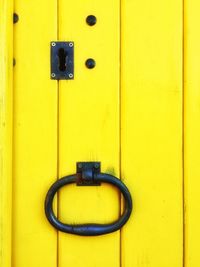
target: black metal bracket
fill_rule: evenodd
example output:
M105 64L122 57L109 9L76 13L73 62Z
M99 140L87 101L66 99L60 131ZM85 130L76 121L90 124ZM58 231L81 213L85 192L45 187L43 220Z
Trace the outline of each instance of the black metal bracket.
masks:
M77 182L76 182L78 186L99 186L100 184L101 183L94 180L95 175L99 174L101 170L101 163L99 162L77 162L77 166L76 164L77 170Z
M51 79L60 80L70 80L74 79L74 42L57 42L53 41L55 42L51 42Z

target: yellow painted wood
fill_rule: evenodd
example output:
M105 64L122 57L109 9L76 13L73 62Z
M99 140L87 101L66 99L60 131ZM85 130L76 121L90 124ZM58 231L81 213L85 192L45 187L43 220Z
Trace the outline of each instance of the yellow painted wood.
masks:
M122 120L122 131L121 135L122 141L122 178L130 189L133 196L134 206L134 211L131 219L123 229L121 238L122 256L122 267L170 267L182 267L182 249L183 245L182 208L182 18L182 0L176 0L128 1L122 0L122 37L121 41L122 49L122 106L121 110ZM197 264L189 267L199 266Z
M76 162L81 161L101 161L102 165L102 171L119 176L119 1L112 0L108 1L103 0L99 1L88 0L83 2L78 0L70 2L63 0L59 0L59 40L75 41L75 79L72 81L59 81L59 177L76 172ZM59 216L62 221L74 223L99 222L103 223L112 221L118 217L119 209L119 196L117 190L105 185L98 187L77 187L72 185L61 190L59 197ZM90 267L101 267L103 266L116 267L120 266L120 246L119 231L108 235L96 237L82 237L59 233L59 244L58 267L72 266L81 267L85 266ZM97 17L97 24L92 27L88 26L85 21L86 17L92 14ZM90 57L96 59L96 67L90 70L85 67L85 60Z
M19 16L19 22L14 25L14 56L16 59L16 65L14 68L14 147L13 192L13 260L12 267L57 267L57 234L53 227L49 224L44 214L44 201L46 193L49 187L57 177L57 82L50 79L50 41L57 39L57 0L46 0L42 1L38 0L31 1L15 0L15 11Z
M193 267L200 266L199 248L200 232L200 210L199 206L200 198L199 190L200 186L200 165L199 161L200 147L200 129L199 125L200 117L200 77L199 73L200 65L200 52L199 48L200 44L200 32L199 25L200 19L199 14L200 6L200 2L196 0L186 0L185 2L184 39L184 75L184 120L184 160L185 166L184 170L185 182L185 267Z
M13 87L12 89L13 63L13 1L2 0L0 3L0 72L0 266L5 267L11 267L11 223L12 195L12 95Z

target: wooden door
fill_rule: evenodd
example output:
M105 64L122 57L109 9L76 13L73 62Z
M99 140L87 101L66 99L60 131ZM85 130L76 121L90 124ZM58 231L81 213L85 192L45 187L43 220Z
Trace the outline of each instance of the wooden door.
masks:
M2 71L1 80L3 85L1 93L2 111L1 121L6 123L6 128L1 125L2 154L4 156L0 195L3 205L0 219L4 227L1 234L2 267L67 267L147 267L182 267L184 263L189 267L198 267L197 242L195 238L198 228L197 212L198 190L192 193L198 182L198 76L198 41L195 24L198 20L198 5L196 0L185 4L185 13L183 2L179 0L151 1L127 0L111 1L76 0L72 1L60 0L27 1L15 0L13 6L4 1L1 7L3 30L0 35L6 41L0 48L6 60L0 64ZM56 230L45 217L44 204L46 194L50 186L62 177L76 172L76 163L82 161L100 161L102 172L113 175L122 180L130 190L133 201L133 212L127 224L119 231L105 235L90 237L71 235ZM117 219L124 208L119 190L107 184L79 187L75 185L63 187L55 197L54 210L61 221L74 224L91 222L98 223L107 223ZM57 80L51 78L51 58L50 53L52 41L70 41L74 43L74 78L69 80ZM95 62L95 67L90 69L86 65L86 60L92 58ZM90 15L96 16L96 23L89 25L86 18ZM18 15L18 20L11 27L12 10ZM186 216L184 212L184 195L185 196ZM12 67L12 57L16 59ZM186 84L182 83L185 76Z

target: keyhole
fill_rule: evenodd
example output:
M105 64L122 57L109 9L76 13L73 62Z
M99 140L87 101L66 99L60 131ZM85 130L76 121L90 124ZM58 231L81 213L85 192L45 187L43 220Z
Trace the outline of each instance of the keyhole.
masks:
M59 63L59 70L63 72L64 71L66 70L67 64L67 52L62 48L61 47L58 51Z

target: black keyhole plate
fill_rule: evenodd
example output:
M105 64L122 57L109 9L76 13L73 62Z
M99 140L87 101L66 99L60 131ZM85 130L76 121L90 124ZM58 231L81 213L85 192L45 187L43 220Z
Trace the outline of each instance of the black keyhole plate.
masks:
M74 79L74 43L72 42L51 42L51 79L58 80L70 80Z

